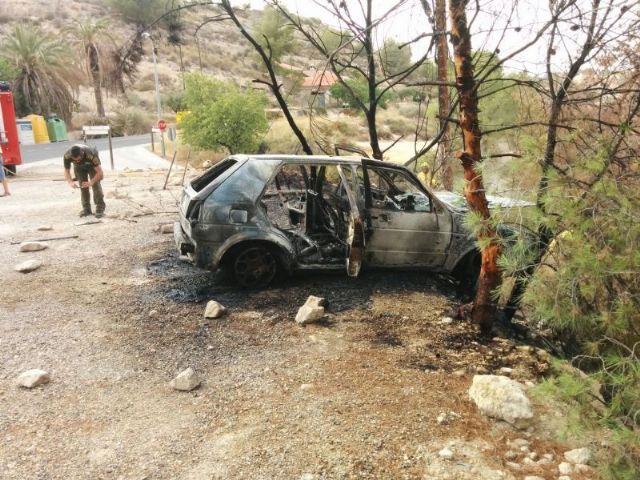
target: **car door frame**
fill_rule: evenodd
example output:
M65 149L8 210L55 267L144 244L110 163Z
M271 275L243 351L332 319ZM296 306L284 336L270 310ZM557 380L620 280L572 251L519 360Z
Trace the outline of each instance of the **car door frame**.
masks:
M426 267L433 270L441 270L445 265L452 236L453 222L450 212L439 203L433 194L429 192L414 174L403 166L362 158L361 163L363 168L364 206L363 216L366 224L365 237L368 242L366 247L365 262L373 266L392 267ZM431 211L427 212L412 211L412 212L390 211L389 215L432 215L433 217L427 220L433 220L437 226L435 230L415 230L413 236L425 244L429 244L427 240L430 234L434 248L423 253L417 252L407 252L407 261L395 261L385 257L384 251L373 251L372 241L374 234L380 236L384 229L377 225L371 211L373 208L371 186L369 172L371 168L375 169L380 168L396 171L404 175L408 176L414 186L430 199Z

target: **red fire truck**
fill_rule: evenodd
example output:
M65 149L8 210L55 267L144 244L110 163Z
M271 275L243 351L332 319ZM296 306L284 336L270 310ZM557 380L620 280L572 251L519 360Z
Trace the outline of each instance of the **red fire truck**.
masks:
M13 95L7 82L0 82L0 144L4 165L10 171L15 173L17 165L22 163L13 99Z

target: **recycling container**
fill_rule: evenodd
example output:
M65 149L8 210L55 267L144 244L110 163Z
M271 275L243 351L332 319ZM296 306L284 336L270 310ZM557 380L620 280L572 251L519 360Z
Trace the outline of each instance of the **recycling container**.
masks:
M31 121L27 119L16 120L19 141L21 145L31 145L35 144L35 139L33 129L33 125Z
M47 127L49 138L52 142L57 142L64 141L68 140L67 130L64 121L60 119L57 116L53 115L48 118L47 123Z
M33 127L33 131L34 137L36 144L50 143L50 141L46 123L44 117L39 115L32 114L25 117L32 122Z

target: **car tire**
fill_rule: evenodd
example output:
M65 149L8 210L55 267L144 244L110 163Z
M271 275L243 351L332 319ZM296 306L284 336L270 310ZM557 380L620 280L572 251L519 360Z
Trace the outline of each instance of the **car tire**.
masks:
M256 289L265 287L271 283L278 271L278 261L272 249L262 245L253 244L242 247L235 251L230 262L231 272L236 283L245 288Z
M479 252L473 252L464 257L460 262L454 271L453 275L457 282L457 296L461 298L465 301L472 300L477 289L481 265L481 258Z

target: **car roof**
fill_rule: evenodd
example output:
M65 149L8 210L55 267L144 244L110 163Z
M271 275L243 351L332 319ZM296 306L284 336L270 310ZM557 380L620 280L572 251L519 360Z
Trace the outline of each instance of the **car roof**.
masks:
M327 156L329 155L301 155L279 154L255 154L250 155L234 155L231 157L240 160L246 159L253 160L275 160L291 162L310 163L319 162L341 164L353 164L360 165L363 160L383 166L389 166L390 162L385 162L378 160L372 160L367 158L359 157ZM391 165L396 166L396 164L392 164Z

